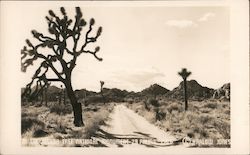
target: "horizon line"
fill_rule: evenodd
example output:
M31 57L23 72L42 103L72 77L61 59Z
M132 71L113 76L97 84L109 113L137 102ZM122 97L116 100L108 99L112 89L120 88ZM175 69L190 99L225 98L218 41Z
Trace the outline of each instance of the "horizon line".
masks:
M150 84L149 86L142 89L138 91L130 90L122 88L112 87L104 87L102 88L111 89L118 89L123 91L124 90L128 92L133 92L137 93L142 91L150 87L151 86L156 84L170 91L171 91L178 87L183 81L181 81L178 86L175 87L171 89L169 89L156 82L157 83ZM200 84L197 80L191 79L186 81L195 81L200 85L203 87L204 87L215 90L220 88L224 85L226 84L230 84L232 82L226 82L223 84L218 88L214 88L205 86ZM76 89L73 91L77 91L85 89L85 90L94 92L97 92L95 93L100 92L95 90L84 88L78 88L80 89ZM61 88L54 84L51 84L51 86L57 87L58 89L62 89ZM26 86L25 87L21 87L21 88L25 88ZM34 85L33 87L35 87Z

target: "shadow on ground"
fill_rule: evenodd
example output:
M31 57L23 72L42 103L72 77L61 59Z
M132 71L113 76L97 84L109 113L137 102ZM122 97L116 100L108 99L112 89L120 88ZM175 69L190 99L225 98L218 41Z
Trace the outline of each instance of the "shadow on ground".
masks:
M126 134L128 135L120 134L112 134L105 131L101 129L99 129L93 136L93 137L98 138L105 140L117 140L125 142L125 144L117 143L112 143L118 146L116 147L122 147L130 145L134 143L136 143L140 145L145 145L143 146L152 148L163 147L167 147L171 146L180 145L182 141L182 139L181 139L174 141L168 143L164 142L157 141L157 139L153 137L150 136L150 134L139 132L134 132L134 134ZM94 147L109 147L98 140L98 145Z

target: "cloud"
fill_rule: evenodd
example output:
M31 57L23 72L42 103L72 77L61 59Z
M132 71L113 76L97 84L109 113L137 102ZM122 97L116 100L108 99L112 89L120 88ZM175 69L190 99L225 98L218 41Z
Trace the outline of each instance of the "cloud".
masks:
M196 27L198 26L196 23L191 20L168 20L166 23L167 26L181 28Z
M190 20L169 20L164 23L168 26L172 27L176 27L182 29L192 27L197 27L198 25L198 23L194 21ZM209 20L210 18L215 17L215 13L209 12L204 14L199 18L196 20L199 22L204 22Z
M215 14L210 12L206 13L199 18L198 21L203 22L207 21L208 19L215 16Z
M161 73L161 72L154 69L151 69L147 70L143 70L123 71L117 71L113 73L112 77L112 81L116 81L117 85L119 82L119 85L126 85L128 88L129 86L131 90L138 91L147 87L151 84L155 83L159 83L162 82L162 78L166 77L165 76L165 74Z

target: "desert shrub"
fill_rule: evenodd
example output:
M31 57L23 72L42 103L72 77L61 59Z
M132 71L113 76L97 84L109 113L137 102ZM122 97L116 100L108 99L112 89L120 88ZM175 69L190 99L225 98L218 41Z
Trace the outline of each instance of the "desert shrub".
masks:
M162 111L161 112L158 108L155 112L156 121L160 121L165 119L166 117L166 112Z
M99 129L101 125L105 125L105 121L107 120L110 113L108 109L109 109L108 107L107 109L103 109L98 113L91 118L87 120L86 121L85 130L84 128L85 137L83 138L90 138L95 135L95 134Z
M137 113L138 113L144 110L145 108L142 104L138 103L137 104L133 104L132 107L133 110Z
M212 110L209 108L202 108L200 111L203 113L208 113Z
M149 100L148 98L147 104L150 105L151 105L155 107L159 107L159 103L158 100L151 98Z
M91 111L96 112L100 109L99 108L95 107L87 107L83 110L86 111Z
M58 125L54 128L55 130L55 131L60 133L67 134L66 129L66 123L64 123L61 119L57 119L56 123L57 122L56 124Z
M166 131L170 131L172 128L172 124L170 123L173 123L169 120L166 120L162 122L162 125L165 130ZM161 124L160 123L160 125L161 125Z
M144 106L147 111L150 111L149 103L147 101L143 101Z
M45 125L43 122L33 117L26 116L28 117L22 117L21 122L21 132L22 134L31 129L32 127L38 129L44 129Z
M63 105L55 104L50 107L50 111L51 113L55 113L60 115L65 114L70 114L72 112L72 108L71 105Z
M39 129L35 129L33 133L33 137L43 137L47 135L48 135L48 133L42 129L38 128Z
M206 138L210 135L209 134L205 128L204 126L197 124L196 125L192 125L191 128L191 132L188 132L190 136L191 133L193 137L196 138Z
M193 132L188 132L187 135L189 138L194 138L194 136L195 136Z
M178 120L179 119L180 121L180 125L185 128L190 128L191 125L195 123L193 122L196 122L198 116L194 113L189 111L186 111L183 115L182 113L182 117L180 112Z
M228 102L222 102L221 104L222 108L225 108L230 107L230 103Z
M103 98L101 95L97 95L95 96L91 96L86 99L87 104L92 103L101 103L105 101L106 102L107 102L107 98Z
M127 98L129 99L124 100L130 104L134 103L134 100L131 98Z
M175 102L167 106L167 109L169 113L172 113L172 111L176 111L180 112L182 109L181 105Z
M224 137L222 138L229 139L230 139L230 122L220 120L216 120L215 122L214 120L214 126L217 131Z
M89 138L93 137L96 132L99 128L100 126L99 127L99 122L97 121L92 120L91 122L87 123L84 130L85 130L84 134L85 132L85 138L89 139Z
M224 114L229 115L230 115L230 109L226 109L225 111L224 109Z
M204 125L207 124L213 120L214 118L206 114L202 114L198 117L198 121L200 121L197 123L200 123Z
M139 113L141 116L145 116L143 117L151 123L155 123L156 121L156 117L155 113L151 111L146 111L144 110Z
M202 107L214 109L217 108L217 103L213 102L211 102L204 104L204 106Z
M44 130L45 126L44 122L41 121L33 117L32 117L26 116L28 117L22 117L21 124L21 132L22 136L29 137L42 137L47 135L49 134L45 131Z

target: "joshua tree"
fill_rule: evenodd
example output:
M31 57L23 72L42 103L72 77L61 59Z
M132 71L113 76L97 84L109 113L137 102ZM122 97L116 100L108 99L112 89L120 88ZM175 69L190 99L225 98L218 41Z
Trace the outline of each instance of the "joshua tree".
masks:
M188 100L187 97L188 99L187 92L186 80L189 75L191 75L191 72L188 72L186 68L183 68L181 72L178 72L179 75L183 78L183 82L184 96L185 107L185 111L188 110Z
M101 94L103 99L103 103L105 103L105 101L103 93L103 89L104 81L100 81L101 88L100 91Z
M44 96L45 100L45 106L48 106L48 101L47 92L50 85L50 83L48 83L44 89L44 94L45 92Z
M24 73L28 67L33 65L34 61L41 60L37 62L41 62L32 78L31 82L26 85L26 91L21 95L35 96L39 94L46 86L51 81L56 81L60 82L64 85L72 107L74 116L74 122L75 126L83 126L84 124L82 118L82 110L81 103L78 102L71 83L72 76L72 72L76 65L77 58L84 53L88 54L92 54L97 60L102 61L102 58L98 57L97 53L100 49L99 45L93 50L87 49L89 44L96 42L100 35L102 31L102 27L98 28L95 34L92 32L95 21L92 17L88 24L82 16L81 8L76 7L76 13L74 21L68 17L64 8L62 6L60 9L62 16L58 16L51 10L49 10L49 16L45 16L48 24L48 30L50 34L47 36L35 30L31 31L34 37L39 43L35 45L31 43L28 39L26 41L27 45L21 51L22 56L21 59L22 68L21 69ZM54 72L55 78L48 77L47 72ZM36 87L34 91L31 91L32 84L35 83ZM87 27L85 32L82 31L84 27Z

